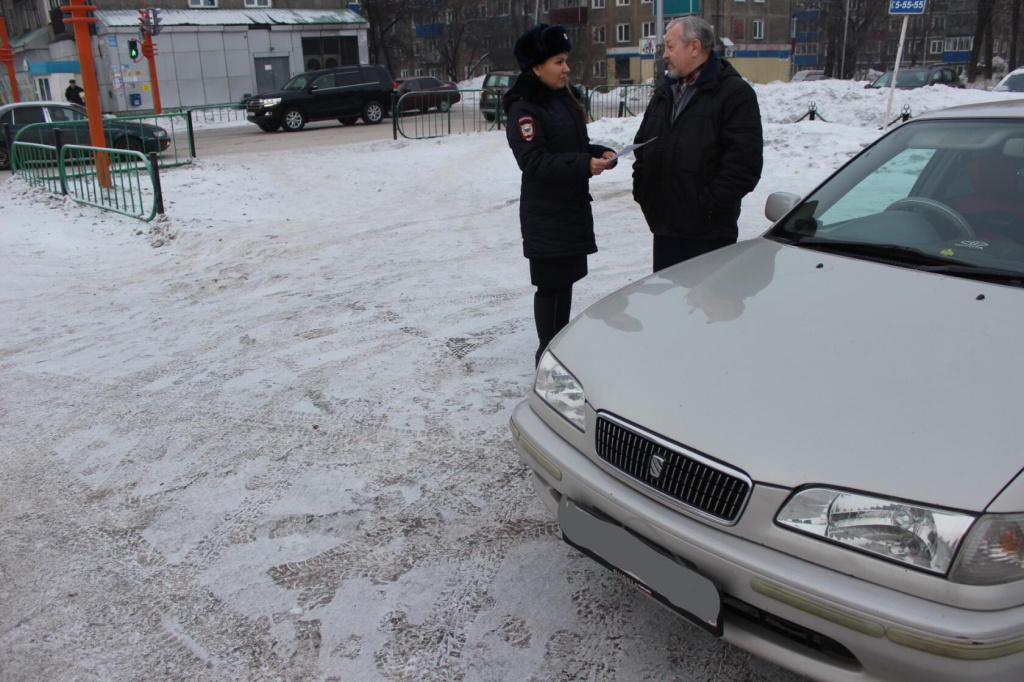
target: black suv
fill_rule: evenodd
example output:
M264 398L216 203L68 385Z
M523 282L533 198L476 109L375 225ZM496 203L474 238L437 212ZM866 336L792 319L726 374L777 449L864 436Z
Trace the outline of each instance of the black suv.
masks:
M286 131L299 131L310 121L336 119L344 125L352 125L361 117L367 125L379 123L387 116L395 84L390 74L384 67L376 65L360 65L325 69L299 74L287 82L280 91L256 95L244 101L248 120L267 132L273 132L281 128Z

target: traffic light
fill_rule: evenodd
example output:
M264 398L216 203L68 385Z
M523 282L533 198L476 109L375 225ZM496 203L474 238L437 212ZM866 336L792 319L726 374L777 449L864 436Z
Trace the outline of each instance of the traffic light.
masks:
M133 39L128 39L128 53L130 58L133 62L138 61L140 54L139 45L138 41Z
M160 33L162 29L160 25L162 21L161 12L160 8L150 8L150 17L151 35L156 35Z
M148 9L143 8L139 10L139 25L141 31L152 35L152 30L151 15Z

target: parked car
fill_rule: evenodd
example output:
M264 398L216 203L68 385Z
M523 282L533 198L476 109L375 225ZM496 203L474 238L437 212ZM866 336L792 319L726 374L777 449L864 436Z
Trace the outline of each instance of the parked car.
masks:
M259 94L245 100L247 119L266 132L283 131L299 131L310 121L336 119L344 125L354 125L360 117L368 124L379 124L388 114L395 84L391 76L382 65L358 65L317 70L299 74L287 82L280 91Z
M446 113L453 105L461 101L461 95L458 91L458 86L452 82L443 82L436 78L430 77L417 77L419 78L397 79L396 100L403 113L410 111L417 111L424 112L433 109Z
M1020 68L1008 73L993 89L993 91L1002 92L1024 92L1024 68Z
M800 82L818 80L823 80L827 78L822 70L803 70L795 73L790 82Z
M484 116L487 121L494 121L498 110L501 106L501 99L505 92L515 84L519 75L519 71L492 71L485 77L482 87L479 106Z
M699 626L782 666L819 680L1019 681L1024 667L1024 424L1020 414L1024 363L1024 110L1010 101L925 113L880 138L803 199L787 192L769 195L765 213L775 224L766 233L642 278L583 311L555 338L541 358L530 397L514 408L509 427L537 492L557 519L566 541Z
M935 66L913 67L900 68L896 84L896 89L912 89L941 84L951 87L964 88L954 69L948 66L934 65ZM892 80L893 71L888 71L864 88L890 88Z
M31 101L0 106L0 169L9 169L11 163L10 146L15 140L52 145L54 141L53 129L61 129L63 143L92 145L88 123L87 111L84 107L66 102L46 101ZM136 120L125 120L112 117L104 117L103 124L106 145L112 148L129 149L145 153L154 152L160 153L170 146L171 140L168 131L161 127ZM51 123L56 125L29 129L19 138L18 133L29 125L39 123ZM6 130L10 131L11 140L6 139Z

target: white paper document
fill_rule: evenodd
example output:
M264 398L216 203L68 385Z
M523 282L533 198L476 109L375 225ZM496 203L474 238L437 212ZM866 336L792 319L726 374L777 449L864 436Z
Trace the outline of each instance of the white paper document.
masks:
M657 139L658 138L652 138L652 139L640 144L631 144L618 151L614 157L611 158L616 159L626 156L631 153L637 149Z

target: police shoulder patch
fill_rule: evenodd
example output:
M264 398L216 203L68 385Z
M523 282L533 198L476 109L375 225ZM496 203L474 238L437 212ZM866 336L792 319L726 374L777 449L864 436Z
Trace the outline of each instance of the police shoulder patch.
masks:
M523 116L518 119L518 123L522 139L528 142L531 141L535 138L535 124L533 116Z

